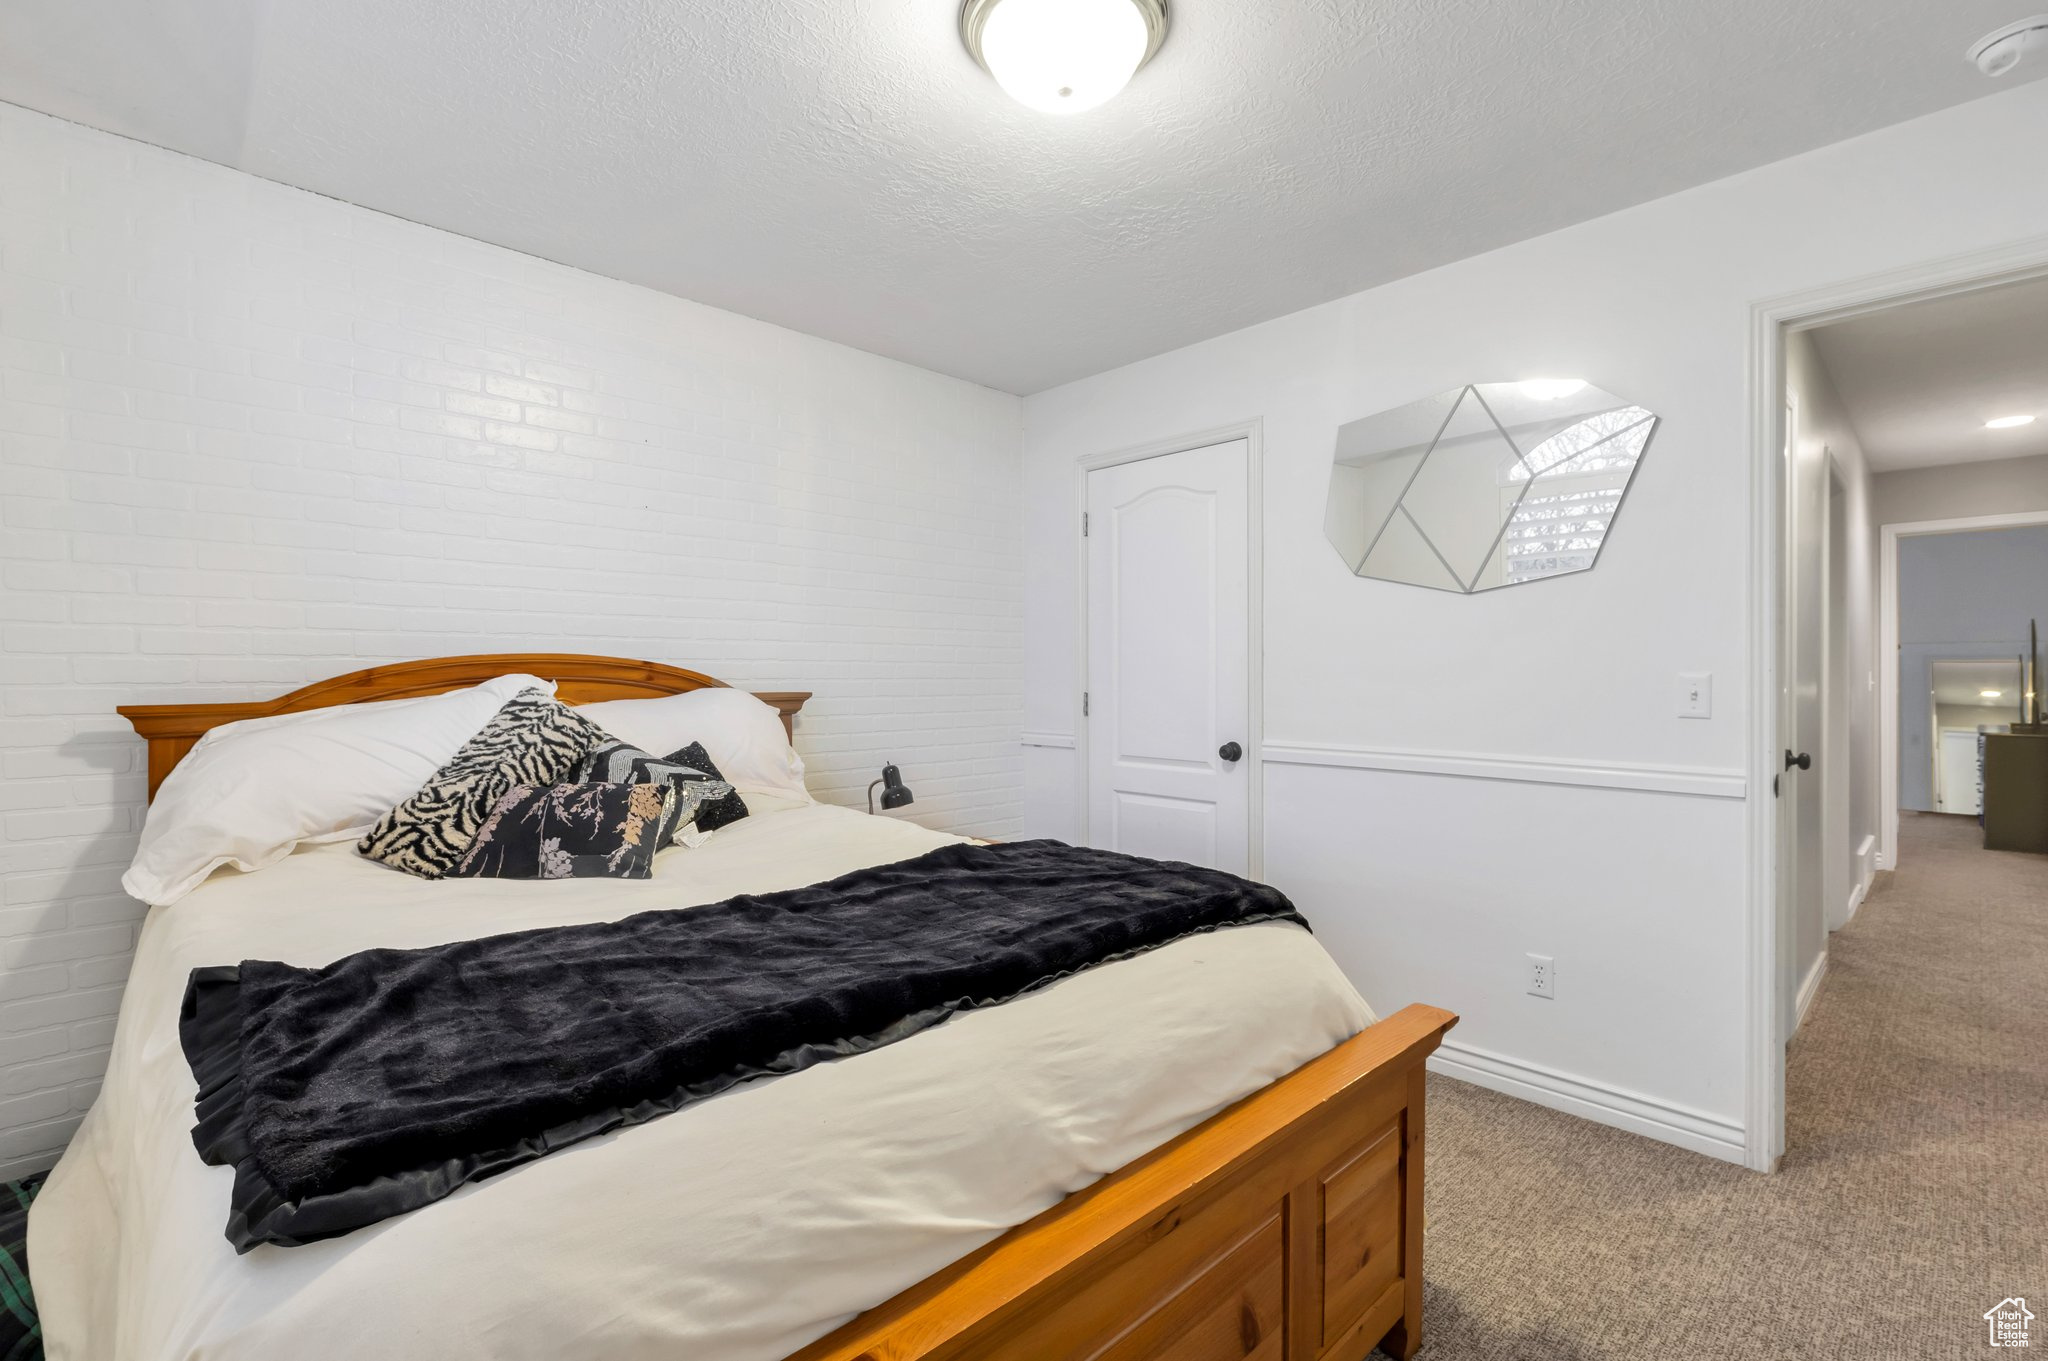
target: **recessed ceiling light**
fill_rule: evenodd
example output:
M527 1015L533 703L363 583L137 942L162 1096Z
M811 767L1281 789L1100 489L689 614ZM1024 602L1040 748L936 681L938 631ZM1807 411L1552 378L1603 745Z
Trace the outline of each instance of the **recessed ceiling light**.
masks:
M1980 697L1986 699L1997 699L2002 697L2002 691L1995 689L1980 690Z
M2003 429L2019 427L2032 423L2036 418L2030 414L2017 414L1994 418L1985 423L1987 429Z
M1587 380L1565 378L1561 379L1533 379L1520 381L1516 386L1525 395L1536 400L1555 400L1575 394L1588 386Z
M1167 29L1166 0L965 0L960 17L960 32L967 49L1012 97L1035 110L1058 114L1079 113L1098 106L1115 96L1160 47Z

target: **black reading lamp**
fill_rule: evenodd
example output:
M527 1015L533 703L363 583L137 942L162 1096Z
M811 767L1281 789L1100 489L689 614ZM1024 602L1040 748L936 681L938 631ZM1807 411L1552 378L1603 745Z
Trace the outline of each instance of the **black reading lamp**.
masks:
M901 808L914 802L912 792L902 781L898 768L891 763L884 766L881 778L870 784L868 792L870 814L875 812L875 798L874 793L876 786L882 786L881 807L884 811Z

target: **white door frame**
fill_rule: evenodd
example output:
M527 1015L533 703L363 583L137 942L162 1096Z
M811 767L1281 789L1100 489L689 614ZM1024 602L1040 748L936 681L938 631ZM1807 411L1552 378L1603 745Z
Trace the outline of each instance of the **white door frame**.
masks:
M1822 703L1822 745L1823 955L1827 955L1831 934L1846 924L1856 880L1850 869L1853 855L1854 767L1852 727L1853 706L1846 692L1858 670L1849 654L1849 613L1846 599L1848 550L1852 541L1845 525L1838 541L1833 513L1838 497L1847 516L1849 483L1841 462L1830 447L1826 453L1827 521L1827 551L1824 557ZM1835 657L1837 631L1843 639L1844 657ZM1846 597L1839 608L1835 598L1838 588ZM1841 843L1832 839L1835 828L1842 832Z
M2048 275L2048 235L1993 249L1951 257L1756 302L1750 308L1748 403L1750 414L1750 663L1748 681L1748 875L1744 1131L1746 1166L1773 1171L1784 1149L1784 1049L1779 1004L1779 926L1783 914L1778 891L1777 800L1766 795L1782 764L1777 686L1782 562L1780 472L1785 334L1911 301Z
M1072 703L1076 758L1076 801L1079 838L1087 845L1090 824L1089 723L1080 698L1089 685L1089 540L1078 531L1088 506L1088 475L1095 470L1184 452L1241 439L1247 442L1246 503L1248 570L1248 730L1244 741L1248 781L1248 877L1257 880L1263 876L1263 490L1262 419L1258 419L1084 456L1076 461L1074 521L1077 549L1076 681Z
M1898 593L1898 542L1904 537L2041 525L2048 525L2048 510L1885 524L1880 527L1879 633L1880 697L1878 718L1880 755L1880 814L1878 864L1884 868L1896 868L1899 823L1898 732L1900 699Z
M1789 859L1779 861L1773 894L1780 907L1773 920L1773 947L1778 969L1788 971L1772 985L1779 991L1775 1020L1780 1043L1788 1041L1797 1024L1796 999L1804 980L1790 976L1796 945L1796 921L1786 902L1797 892L1800 867ZM1799 438L1801 409L1798 394L1786 387L1781 390L1779 405L1778 451L1774 473L1777 483L1779 514L1773 530L1782 563L1788 560L1795 532L1793 510L1784 500L1798 480L1800 459ZM1798 696L1789 667L1793 661L1787 650L1789 639L1781 634L1773 638L1772 648L1780 663L1770 700L1783 749L1795 749L1801 744L1787 731L1797 727ZM1782 844L1788 830L1798 826L1797 784L1791 798L1780 797L1778 785L1784 774L1782 765L1774 759L1770 766L1773 797L1774 832ZM1780 578L1775 595L1780 629L1784 628L1789 581ZM1761 783L1749 786L1760 791Z

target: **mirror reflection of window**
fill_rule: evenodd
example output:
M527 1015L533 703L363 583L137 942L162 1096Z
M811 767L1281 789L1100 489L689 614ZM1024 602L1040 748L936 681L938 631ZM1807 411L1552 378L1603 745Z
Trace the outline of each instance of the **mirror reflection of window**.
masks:
M1346 423L1337 432L1325 517L1325 535L1355 575L1468 593L1586 570L1595 565L1635 470L1659 423L1655 414L1578 380L1535 380L1516 383L1470 384Z
M1502 513L1506 523L1500 551L1494 561L1498 576L1489 585L1508 585L1592 567L1655 422L1654 414L1633 404L1595 415L1543 441L1503 469Z

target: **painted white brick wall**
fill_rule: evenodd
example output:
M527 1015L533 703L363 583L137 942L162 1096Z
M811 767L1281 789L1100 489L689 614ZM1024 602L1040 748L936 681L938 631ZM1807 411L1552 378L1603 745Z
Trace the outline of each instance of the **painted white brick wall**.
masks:
M856 804L885 758L898 760L917 796L910 815L933 826L1005 837L1020 825L1021 618L1020 409L1016 398L657 293L443 233L0 104L0 1177L51 1164L96 1093L142 908L117 887L144 816L142 745L113 710L116 704L257 698L380 661L499 650L592 651L685 664L752 688L814 689L797 736L819 798Z

